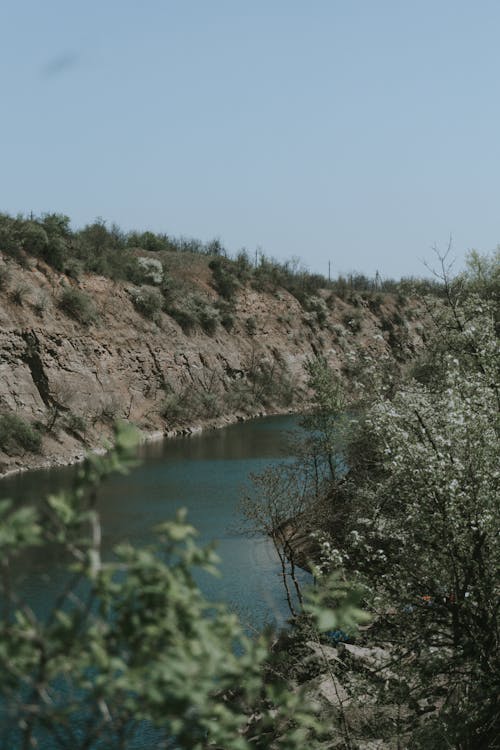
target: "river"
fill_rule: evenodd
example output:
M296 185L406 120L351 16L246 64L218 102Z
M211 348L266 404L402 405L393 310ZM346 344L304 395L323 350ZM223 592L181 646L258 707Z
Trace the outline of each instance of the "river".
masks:
M146 543L152 539L151 529L156 524L173 516L180 506L188 509L188 520L198 529L200 543L216 542L221 564L221 578L201 574L198 581L210 600L227 602L251 627L259 627L269 620L283 624L287 614L276 554L268 537L250 538L242 536L238 502L249 483L249 476L280 460L290 460L289 433L298 427L297 419L291 415L258 419L187 437L147 443L139 448L141 463L127 475L113 475L100 487L98 505L102 519L104 555L109 555L114 544L127 539L136 544ZM31 556L22 585L23 593L38 614L43 614L67 575L58 561L45 552L42 557ZM0 482L0 497L9 497L18 502L34 501L43 494L71 484L76 467L28 472L7 477Z

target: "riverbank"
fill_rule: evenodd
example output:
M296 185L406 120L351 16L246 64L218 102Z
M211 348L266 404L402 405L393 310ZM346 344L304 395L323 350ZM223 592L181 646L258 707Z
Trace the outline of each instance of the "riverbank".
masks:
M299 414L293 409L284 409L277 408L248 414L243 413L229 414L210 419L200 420L190 425L184 425L173 429L144 431L138 428L141 444L197 435L213 430L218 430L240 422L244 422L265 417ZM20 457L15 457L15 464L4 471L0 471L0 480L16 474L37 470L60 468L77 464L83 462L88 454L104 455L111 446L110 441L113 433L109 429L103 439L108 444L89 446L85 449L75 452L63 450L59 453L45 455L30 453Z

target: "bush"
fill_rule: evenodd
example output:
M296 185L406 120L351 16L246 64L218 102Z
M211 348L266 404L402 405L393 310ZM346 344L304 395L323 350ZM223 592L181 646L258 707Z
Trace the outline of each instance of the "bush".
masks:
M49 243L49 239L47 233L44 228L34 221L27 221L22 227L22 244L24 249L29 253L34 255L43 256Z
M215 334L219 320L219 316L217 310L209 306L205 306L201 307L198 314L199 321L202 328L204 332L211 336Z
M224 399L228 409L232 412L240 411L250 415L255 409L255 398L250 384L245 379L238 379L233 381L232 381L229 388L225 394Z
M85 419L80 415L74 414L73 412L69 412L66 417L65 422L65 428L70 432L76 433L81 435L85 433L87 429L87 424Z
M218 257L209 262L209 267L212 271L214 280L214 285L219 294L225 299L230 301L234 299L235 293L239 285L238 281L234 274L237 269L235 265L229 261L220 257Z
M246 319L245 325L246 331L248 335L253 336L256 334L257 330L257 323L255 317L251 316Z
M73 257L69 257L64 264L64 273L75 281L79 279L84 270L84 265L80 259Z
M143 287L139 292L133 295L132 299L135 309L145 317L156 322L162 309L163 299L161 294L158 289L153 288Z
M137 262L144 275L145 282L152 285L162 285L164 281L164 270L161 261L156 258L137 257Z
M6 214L0 214L0 250L7 255L19 262L24 254L16 229L16 221Z
M18 453L20 448L26 450L33 452L39 452L41 447L41 435L39 431L22 418L13 413L0 414L0 449L8 453Z
M168 315L174 319L181 327L184 333L189 334L195 328L197 321L196 315L190 310L174 306L169 306L164 308Z
M98 315L93 302L89 296L81 290L71 287L65 287L62 293L58 303L61 310L76 320L83 325L87 326L93 324L98 320Z
M308 297L306 309L315 314L318 325L322 328L324 327L327 321L328 313L328 309L327 304L322 297L314 296Z
M188 401L184 396L174 392L170 392L166 396L163 402L160 413L162 417L166 420L169 425L173 425L181 423L187 420L192 415Z
M22 283L18 283L14 288L11 293L11 297L13 302L17 305L22 306L25 301L27 295L29 291L29 289L26 284Z
M235 322L234 306L229 302L222 300L218 300L214 306L218 312L220 322L227 332L229 332L233 329Z

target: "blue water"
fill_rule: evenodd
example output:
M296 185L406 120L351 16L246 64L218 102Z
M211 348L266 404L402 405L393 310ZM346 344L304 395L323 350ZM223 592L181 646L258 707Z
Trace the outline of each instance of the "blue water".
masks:
M189 521L199 530L199 543L216 542L222 576L218 578L205 575L199 577L200 586L211 600L227 602L251 627L259 627L268 621L283 623L288 614L280 580L277 557L271 542L267 537L249 538L241 534L242 522L238 509L240 499L249 485L249 476L281 460L290 460L289 435L297 426L297 419L291 415L255 420L192 436L145 444L140 450L141 464L125 476L115 475L107 479L99 491L98 506L102 521L104 554L110 554L115 544L126 539L138 545L152 541L152 527L175 514L179 507L187 508ZM67 577L59 559L45 550L42 555L35 550L27 562L22 589L31 606L42 615ZM0 482L0 497L9 497L19 502L35 502L40 495L71 484L75 467L17 474Z

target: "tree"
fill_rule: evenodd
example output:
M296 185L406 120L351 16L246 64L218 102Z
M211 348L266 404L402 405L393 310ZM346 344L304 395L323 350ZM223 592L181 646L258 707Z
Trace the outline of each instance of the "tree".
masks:
M352 577L365 589L366 602L375 620L364 640L366 647L382 646L383 663L354 679L365 702L382 707L371 730L398 746L428 748L454 747L460 750L496 747L500 723L500 637L498 617L500 553L498 542L500 524L498 463L500 423L498 340L495 325L498 319L498 274L496 264L474 260L467 275L451 278L443 256L439 280L443 298L426 300L427 346L420 359L405 376L379 368L366 356L356 363L353 393L357 401L348 405L340 382L321 359L307 363L314 408L303 422L308 431L297 463L261 477L257 502L246 512L279 543L290 581L298 561L296 539L320 565L320 571L337 571L341 577ZM316 545L303 542L308 531L314 533ZM275 532L286 529L285 540Z

